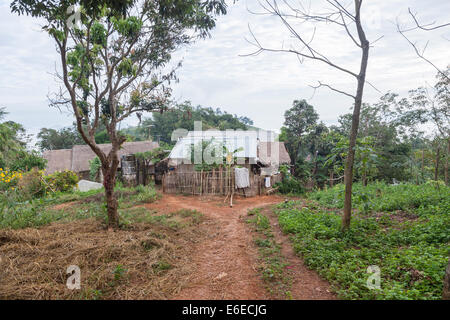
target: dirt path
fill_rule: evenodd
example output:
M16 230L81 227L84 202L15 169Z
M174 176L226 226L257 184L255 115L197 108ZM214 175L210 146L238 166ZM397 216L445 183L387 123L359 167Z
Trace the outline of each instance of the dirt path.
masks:
M219 198L205 199L194 197L188 197L164 195L164 198L156 203L147 205L149 209L155 209L161 212L171 212L181 209L195 209L204 214L207 220L200 226L206 229L208 240L195 244L196 249L192 259L197 267L197 272L191 279L190 284L182 289L173 299L271 299L257 271L258 260L258 252L252 241L252 235L242 217L246 216L248 210L257 207L261 207L281 202L283 199L276 195L253 198L237 198L232 209ZM335 297L328 292L329 286L312 271L308 270L295 255L284 238L283 243L283 252L295 267L295 277L299 279L294 282L294 287L292 293L293 299L331 299Z
M281 251L282 255L288 264L289 272L293 281L291 290L292 298L296 300L332 300L336 299L336 295L331 292L329 283L325 280L321 279L316 272L307 268L302 260L295 253L288 236L283 233L279 227L278 220L271 209L267 208L263 211L269 219L272 226L273 233L275 240L281 247Z

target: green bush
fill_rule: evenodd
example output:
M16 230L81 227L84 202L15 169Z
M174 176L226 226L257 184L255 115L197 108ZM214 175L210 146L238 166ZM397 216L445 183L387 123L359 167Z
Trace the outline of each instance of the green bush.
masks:
M303 182L291 176L284 178L282 182L277 182L274 186L278 188L278 192L279 192L283 194L303 194L305 191L305 187Z
M139 185L136 188L137 194L134 199L138 202L149 203L156 201L159 197L158 193L157 193L155 188L151 186L147 186Z
M20 154L18 154L17 158L14 162L10 164L10 169L14 171L27 171L32 169L33 168L37 168L41 170L45 168L47 163L47 160L43 158L35 151L30 151L32 152L20 152Z
M64 171L56 172L45 177L45 179L52 191L58 191L65 192L73 190L77 184L79 180L79 178L75 172L67 170Z
M444 214L450 212L450 187L443 185L438 187L430 183L419 185L406 184L392 185L381 183L373 183L365 187L358 183L354 183L352 191L352 198L353 206L363 212L380 211L392 212L398 210L409 212L420 215L436 214L437 213ZM344 185L340 184L330 189L315 192L309 195L310 199L316 200L323 206L330 208L343 208L344 204Z
M43 171L36 168L34 168L27 172L23 173L19 180L17 184L18 189L19 189L21 194L26 198L36 198L44 196L46 193L46 188L47 190L46 184L43 178Z

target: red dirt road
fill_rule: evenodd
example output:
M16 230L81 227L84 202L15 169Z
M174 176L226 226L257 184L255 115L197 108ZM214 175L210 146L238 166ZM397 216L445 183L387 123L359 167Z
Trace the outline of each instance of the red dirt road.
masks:
M183 287L179 293L172 298L176 299L239 299L243 300L264 299L271 299L257 270L258 262L258 252L252 240L252 235L248 226L241 217L246 216L248 210L257 207L262 207L281 202L283 199L276 195L235 199L233 208L229 207L228 202L223 204L223 198L206 198L164 195L162 199L155 203L146 205L148 209L155 209L161 212L171 212L181 209L196 209L207 217L200 227L205 229L207 235L207 240L192 244L196 247L195 254L191 257L196 266L196 271L190 280L187 286ZM316 273L306 268L298 257L294 253L286 237L282 235L272 216L271 221L276 239L281 242L283 254L292 266L295 279L291 292L293 299L335 299L335 294L331 294L328 283L320 279Z

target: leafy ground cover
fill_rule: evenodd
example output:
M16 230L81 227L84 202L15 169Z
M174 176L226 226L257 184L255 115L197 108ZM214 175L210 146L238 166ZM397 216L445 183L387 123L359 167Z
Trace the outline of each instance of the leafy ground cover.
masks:
M450 188L440 185L389 185L378 183L364 187L360 185L355 185L353 197L356 209L353 215L350 231L344 232L340 231L341 221L340 210L343 206L343 185L338 185L331 189L311 193L308 200L292 201L278 205L276 210L281 228L285 232L291 234L295 250L302 256L306 264L328 280L341 298L350 299L440 299L442 294L442 283L450 249L450 212L449 208ZM367 270L369 266L378 266L380 270L380 289L369 289L367 282L370 275Z

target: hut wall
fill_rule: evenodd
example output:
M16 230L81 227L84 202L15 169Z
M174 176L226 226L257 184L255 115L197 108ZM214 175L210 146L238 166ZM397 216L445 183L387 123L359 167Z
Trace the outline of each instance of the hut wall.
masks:
M163 175L162 182L163 188L163 192L171 194L202 195L224 195L228 194L231 188L235 188L234 179L234 170L228 171L226 167L221 168L209 171L195 171L194 165L188 165L184 164L174 168ZM264 182L265 177L254 173L250 164L243 165L249 169L249 173L250 187L243 189L235 189L233 193L249 197L265 194L266 190ZM271 176L271 186L281 180L281 175Z

